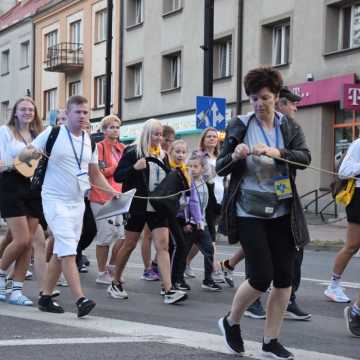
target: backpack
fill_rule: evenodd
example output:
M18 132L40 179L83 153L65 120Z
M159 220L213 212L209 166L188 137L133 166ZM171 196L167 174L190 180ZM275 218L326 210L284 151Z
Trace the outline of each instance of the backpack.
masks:
M53 126L48 138L45 146L45 150L46 156L42 156L36 169L33 177L31 183L31 191L41 191L47 168L49 158L51 154L52 149L59 134L60 130L60 126ZM92 151L93 153L96 147L96 142L91 139L91 145Z

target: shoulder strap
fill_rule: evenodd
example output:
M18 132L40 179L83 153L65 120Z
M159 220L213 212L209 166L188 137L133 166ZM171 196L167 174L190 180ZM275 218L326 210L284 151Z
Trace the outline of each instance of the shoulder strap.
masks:
M92 153L94 153L96 147L96 143L95 138L94 140L91 136L90 138L91 144Z
M47 140L46 144L45 149L47 156L50 156L52 149L59 134L60 128L60 126L54 126L51 131Z

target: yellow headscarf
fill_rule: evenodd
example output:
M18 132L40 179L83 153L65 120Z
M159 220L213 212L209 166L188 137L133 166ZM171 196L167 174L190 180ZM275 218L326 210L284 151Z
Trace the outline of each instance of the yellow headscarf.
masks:
M182 173L186 179L189 186L191 185L191 178L189 174L188 168L184 161L183 161L180 163L176 163L175 161L171 160L170 160L169 164L172 169L179 169Z

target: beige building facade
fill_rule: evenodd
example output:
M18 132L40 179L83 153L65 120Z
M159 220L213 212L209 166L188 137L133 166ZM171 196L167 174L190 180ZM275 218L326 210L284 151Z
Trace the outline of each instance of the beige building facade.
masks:
M39 107L42 118L45 119L50 110L64 108L67 98L72 95L83 95L89 100L90 110L90 119L96 122L104 116L105 100L105 90L106 82L105 75L106 65L105 61L106 45L107 0L76 0L74 1L54 1L44 8L34 17L35 35L36 42L35 95L36 102ZM112 98L111 112L118 112L119 54L119 34L120 30L118 22L120 18L119 9L119 1L114 1L112 53Z

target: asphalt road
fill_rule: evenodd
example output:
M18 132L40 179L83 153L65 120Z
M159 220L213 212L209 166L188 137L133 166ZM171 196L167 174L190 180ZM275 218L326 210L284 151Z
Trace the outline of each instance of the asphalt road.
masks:
M201 289L202 263L201 254L195 259L194 266L198 278L189 281L192 287L188 301L178 305L164 305L159 294L160 288L159 282L148 282L140 279L142 271L142 264L138 248L131 258L125 274L125 287L129 295L129 300L113 300L106 295L106 286L95 284L96 271L93 246L87 253L91 261L89 273L80 275L87 296L96 300L97 306L92 315L86 319L78 320L75 315L74 301L68 288L61 288L61 295L58 300L65 308L67 314L59 315L41 313L35 308L23 308L0 303L0 346L1 359L80 359L130 359L231 359L234 355L227 355L216 323L229 309L235 290L225 286L222 293L210 293ZM345 305L332 303L326 300L323 294L336 253L323 251L306 251L304 260L302 285L298 293L298 302L304 310L312 313L312 320L308 322L286 320L281 335L281 341L296 352L297 359L337 360L345 358L359 359L360 339L350 337L346 332L343 317L343 310ZM248 358L259 358L258 350L262 339L263 320L255 320L244 318L241 325L248 352ZM344 280L348 286L346 292L354 300L359 290L360 258L354 258L345 273ZM37 293L35 281L26 281L26 291L35 301ZM227 245L220 245L219 254L222 259L231 253L236 249ZM235 280L238 285L243 279L243 263L236 269Z

